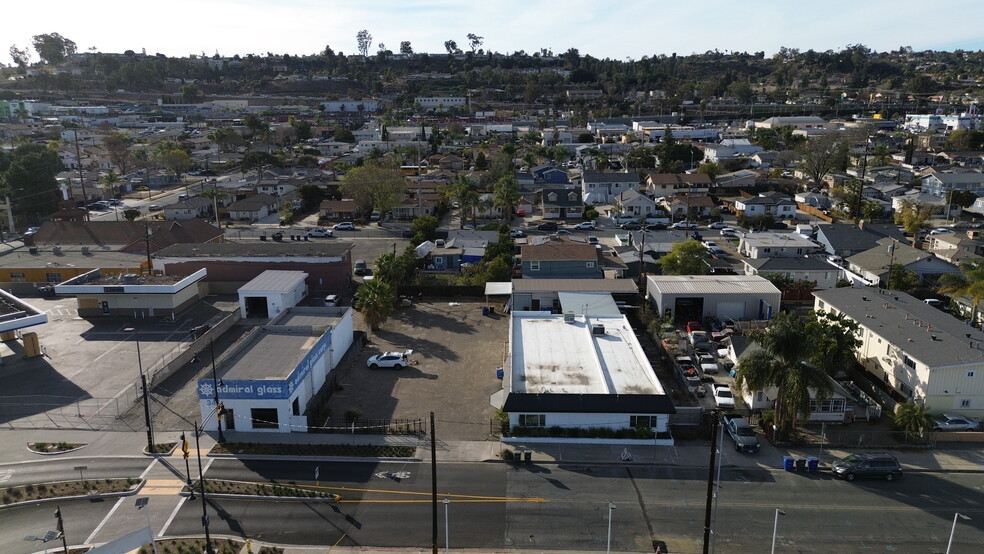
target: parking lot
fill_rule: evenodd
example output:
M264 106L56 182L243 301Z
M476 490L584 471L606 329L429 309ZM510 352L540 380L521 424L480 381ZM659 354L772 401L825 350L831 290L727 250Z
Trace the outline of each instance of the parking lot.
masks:
M399 308L377 332L369 335L367 345L338 370L342 389L334 393L329 402L333 425L343 421L348 410L359 410L364 418L427 419L432 410L435 414L438 440L485 440L489 437L490 421L495 412L489 402L490 396L501 388L501 381L496 376L495 369L503 364L508 342L508 317L497 313L489 316L482 315L483 301L428 300L408 307ZM387 351L404 351L412 348L411 366L401 369L369 369L365 363L370 356Z

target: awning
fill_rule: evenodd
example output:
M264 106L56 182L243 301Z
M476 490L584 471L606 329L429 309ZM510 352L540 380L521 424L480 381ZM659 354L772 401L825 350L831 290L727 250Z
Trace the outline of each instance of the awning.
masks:
M486 282L485 293L486 296L507 296L512 294L512 282Z

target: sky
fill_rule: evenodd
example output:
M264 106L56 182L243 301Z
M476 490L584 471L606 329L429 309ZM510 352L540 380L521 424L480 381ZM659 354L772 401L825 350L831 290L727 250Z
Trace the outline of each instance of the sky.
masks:
M467 50L469 32L485 38L483 48L505 54L521 50L531 54L545 48L558 55L574 47L583 55L623 60L662 55L701 53L711 50L775 53L781 47L835 51L859 43L879 52L910 46L915 50L984 50L984 33L975 21L981 0L868 0L704 0L694 3L663 0L484 0L167 0L159 3L146 0L46 0L41 4L19 1L4 6L0 30L0 63L10 64L9 48L29 46L34 35L56 33L76 42L78 51L163 53L168 56L256 54L299 55L320 53L329 45L336 53L357 54L356 32L365 28L372 37L371 54L382 44L396 53L402 41L410 41L414 52L445 53L444 42L453 39L462 50Z

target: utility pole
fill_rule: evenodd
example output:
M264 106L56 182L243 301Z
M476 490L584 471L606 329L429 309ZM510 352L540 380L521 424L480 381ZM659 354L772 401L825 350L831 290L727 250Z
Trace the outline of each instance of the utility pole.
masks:
M84 120L80 115L79 126L74 129L74 139L77 158L77 163L81 189L83 197L86 221L91 221L90 212L89 214L87 196L85 190L84 176L83 172L79 141L79 131L84 124Z
M146 248L147 268L147 274L149 277L152 273L152 263L151 256L150 243L151 231L149 226L149 222L145 222L145 244Z
M710 459L709 463L705 511L705 516L703 538L703 554L709 554L712 511L715 481L714 472L716 460L717 438L719 419L718 414L714 413L711 430L710 453Z
M435 429L435 417L434 412L430 412L431 450L432 488L432 554L438 554L438 527L437 488L436 442Z

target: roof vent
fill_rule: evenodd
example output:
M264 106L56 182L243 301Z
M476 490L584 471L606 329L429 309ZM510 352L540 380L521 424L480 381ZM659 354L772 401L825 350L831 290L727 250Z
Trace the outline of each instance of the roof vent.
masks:
M592 327L592 335L604 335L605 333L605 326L602 324L593 324Z
M868 297L866 296L862 296L862 301L868 301Z

